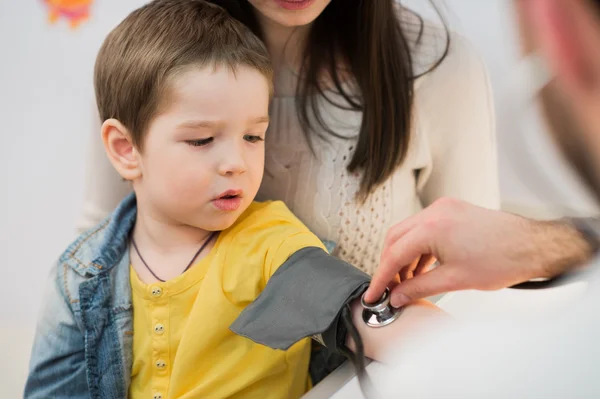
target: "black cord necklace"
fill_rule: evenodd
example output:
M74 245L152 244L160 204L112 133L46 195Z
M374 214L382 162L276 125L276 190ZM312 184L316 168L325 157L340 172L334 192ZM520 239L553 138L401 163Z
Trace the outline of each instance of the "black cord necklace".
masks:
M181 274L185 273L192 265L196 259L199 255L212 240L216 236L218 232L212 232L202 244L201 246L182 273ZM158 280L162 282L166 281L157 276L148 265L142 256L132 235L131 240L132 244L138 256L142 262L151 274Z

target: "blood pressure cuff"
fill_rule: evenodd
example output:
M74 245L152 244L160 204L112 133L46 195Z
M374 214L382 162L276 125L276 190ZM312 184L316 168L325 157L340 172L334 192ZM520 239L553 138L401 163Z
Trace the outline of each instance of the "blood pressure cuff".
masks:
M248 338L257 343L276 349L286 350L295 343L306 337L312 337L331 350L337 352L345 346L346 330L340 319L342 308L358 297L368 288L371 277L355 267L335 257L316 247L308 247L295 252L273 275L262 293L239 316L229 328L235 333Z

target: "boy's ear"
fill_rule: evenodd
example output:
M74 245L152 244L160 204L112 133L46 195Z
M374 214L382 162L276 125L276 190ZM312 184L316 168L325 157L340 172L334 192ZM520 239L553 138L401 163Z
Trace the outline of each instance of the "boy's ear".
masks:
M132 181L141 176L140 161L139 152L133 144L130 133L126 127L116 119L108 119L102 124L101 131L102 138L106 153L110 161L120 175L126 180Z

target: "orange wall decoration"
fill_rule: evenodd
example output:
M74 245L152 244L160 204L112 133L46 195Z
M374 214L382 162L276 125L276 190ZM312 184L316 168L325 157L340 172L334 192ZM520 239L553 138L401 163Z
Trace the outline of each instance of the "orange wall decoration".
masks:
M42 0L48 8L48 19L50 23L54 23L61 19L66 19L68 22L71 28L75 28L88 19L91 6L94 0Z

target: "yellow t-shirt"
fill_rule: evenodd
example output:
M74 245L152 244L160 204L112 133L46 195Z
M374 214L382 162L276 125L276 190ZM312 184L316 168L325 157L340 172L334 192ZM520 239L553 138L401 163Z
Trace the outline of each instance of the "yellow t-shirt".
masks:
M147 285L141 282L132 267L131 274L134 316L133 361L130 390L130 398L159 399L178 398L293 398L302 396L309 387L308 368L310 353L310 339L303 339L286 351L273 350L230 332L229 327L246 306L255 300L265 287L268 280L290 255L304 247L323 247L322 243L280 202L254 202L232 227L220 233L211 252L181 276L166 282Z

